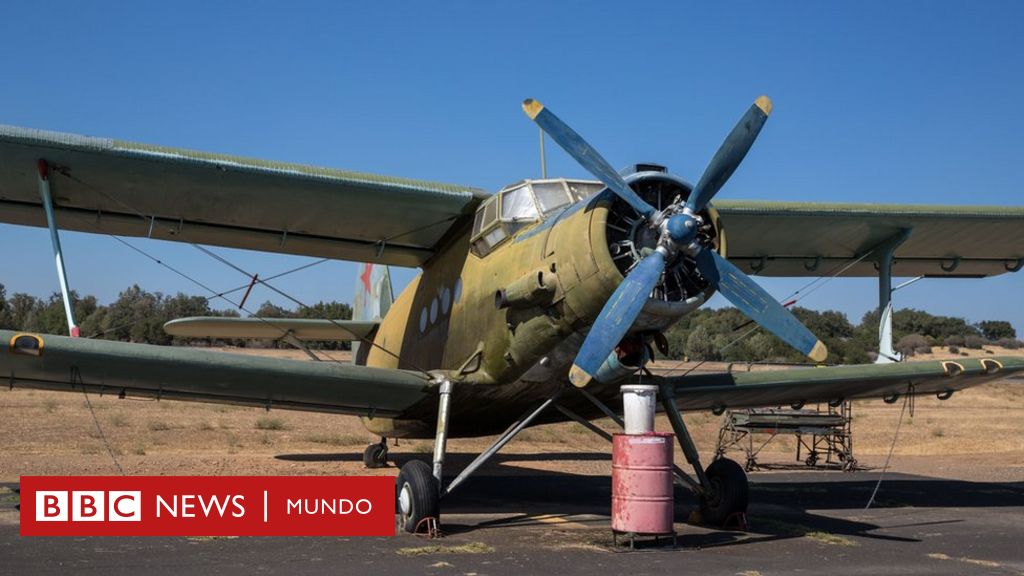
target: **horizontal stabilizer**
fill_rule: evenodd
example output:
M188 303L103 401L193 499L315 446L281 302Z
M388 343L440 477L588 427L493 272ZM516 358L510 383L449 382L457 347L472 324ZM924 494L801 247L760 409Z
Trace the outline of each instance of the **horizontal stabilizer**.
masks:
M319 319L267 318L196 317L190 317L168 321L163 328L168 335L187 338L266 339L278 340L289 336L302 341L355 341L367 338L380 322Z

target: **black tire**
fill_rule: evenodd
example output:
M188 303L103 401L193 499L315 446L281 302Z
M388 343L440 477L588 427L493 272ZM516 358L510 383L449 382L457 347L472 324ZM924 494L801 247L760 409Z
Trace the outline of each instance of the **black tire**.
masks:
M366 468L381 468L386 465L388 452L386 445L378 443L369 445L364 451L363 456L363 463Z
M439 493L437 483L428 464L422 461L415 460L409 462L402 466L396 481L396 513L399 517L399 526L406 532L413 533L421 520L428 517L439 518Z
M700 498L700 511L704 523L714 526L722 526L733 514L746 512L749 498L749 487L746 475L741 466L733 460L722 458L710 463L705 472L709 484L707 496Z
M812 451L807 457L805 461L805 465L812 467L818 463L819 457L818 453L816 451Z

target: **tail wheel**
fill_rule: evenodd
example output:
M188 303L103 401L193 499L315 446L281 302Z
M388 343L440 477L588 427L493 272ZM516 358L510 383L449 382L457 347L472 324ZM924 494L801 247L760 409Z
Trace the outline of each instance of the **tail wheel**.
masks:
M749 487L746 475L742 467L734 461L722 458L710 463L705 472L708 481L707 492L700 500L700 510L704 522L710 525L721 526L734 514L747 512L749 496Z
M405 532L413 533L422 519L429 517L439 517L439 492L437 482L429 465L422 461L414 460L403 465L396 481L396 510L399 516L399 525Z
M385 466L387 462L387 458L388 454L387 445L383 443L371 444L364 450L363 457L364 466L371 469L376 468L381 468Z

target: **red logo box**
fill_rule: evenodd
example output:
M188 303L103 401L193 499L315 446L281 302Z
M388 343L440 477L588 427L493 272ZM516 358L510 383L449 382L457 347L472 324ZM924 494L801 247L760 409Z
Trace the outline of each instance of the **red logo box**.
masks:
M395 532L395 480L390 477L306 477L274 476L207 477L193 476L163 477L115 477L93 476L61 477L22 476L21 482L20 532L22 536L393 536Z

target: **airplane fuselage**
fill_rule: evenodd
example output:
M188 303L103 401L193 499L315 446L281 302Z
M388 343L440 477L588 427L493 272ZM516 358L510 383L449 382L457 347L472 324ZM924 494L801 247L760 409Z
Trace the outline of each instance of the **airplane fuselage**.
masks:
M450 426L452 436L477 436L500 432L520 414L566 385L569 368L588 330L607 299L622 280L623 263L616 263L610 247L609 231L623 228L609 221L614 196L599 193L583 199L546 218L519 229L485 253L470 243L480 234L468 225L454 234L395 301L374 337L374 345L363 359L368 366L444 372L455 383ZM651 298L632 330L644 334L664 329L704 303L709 291L679 295L675 298ZM368 430L387 437L433 437L436 414L436 397L395 419L363 418ZM636 365L619 366L589 390L612 397L618 394L618 382L634 374ZM597 417L594 406L565 399L579 411ZM561 416L552 411L549 420Z

